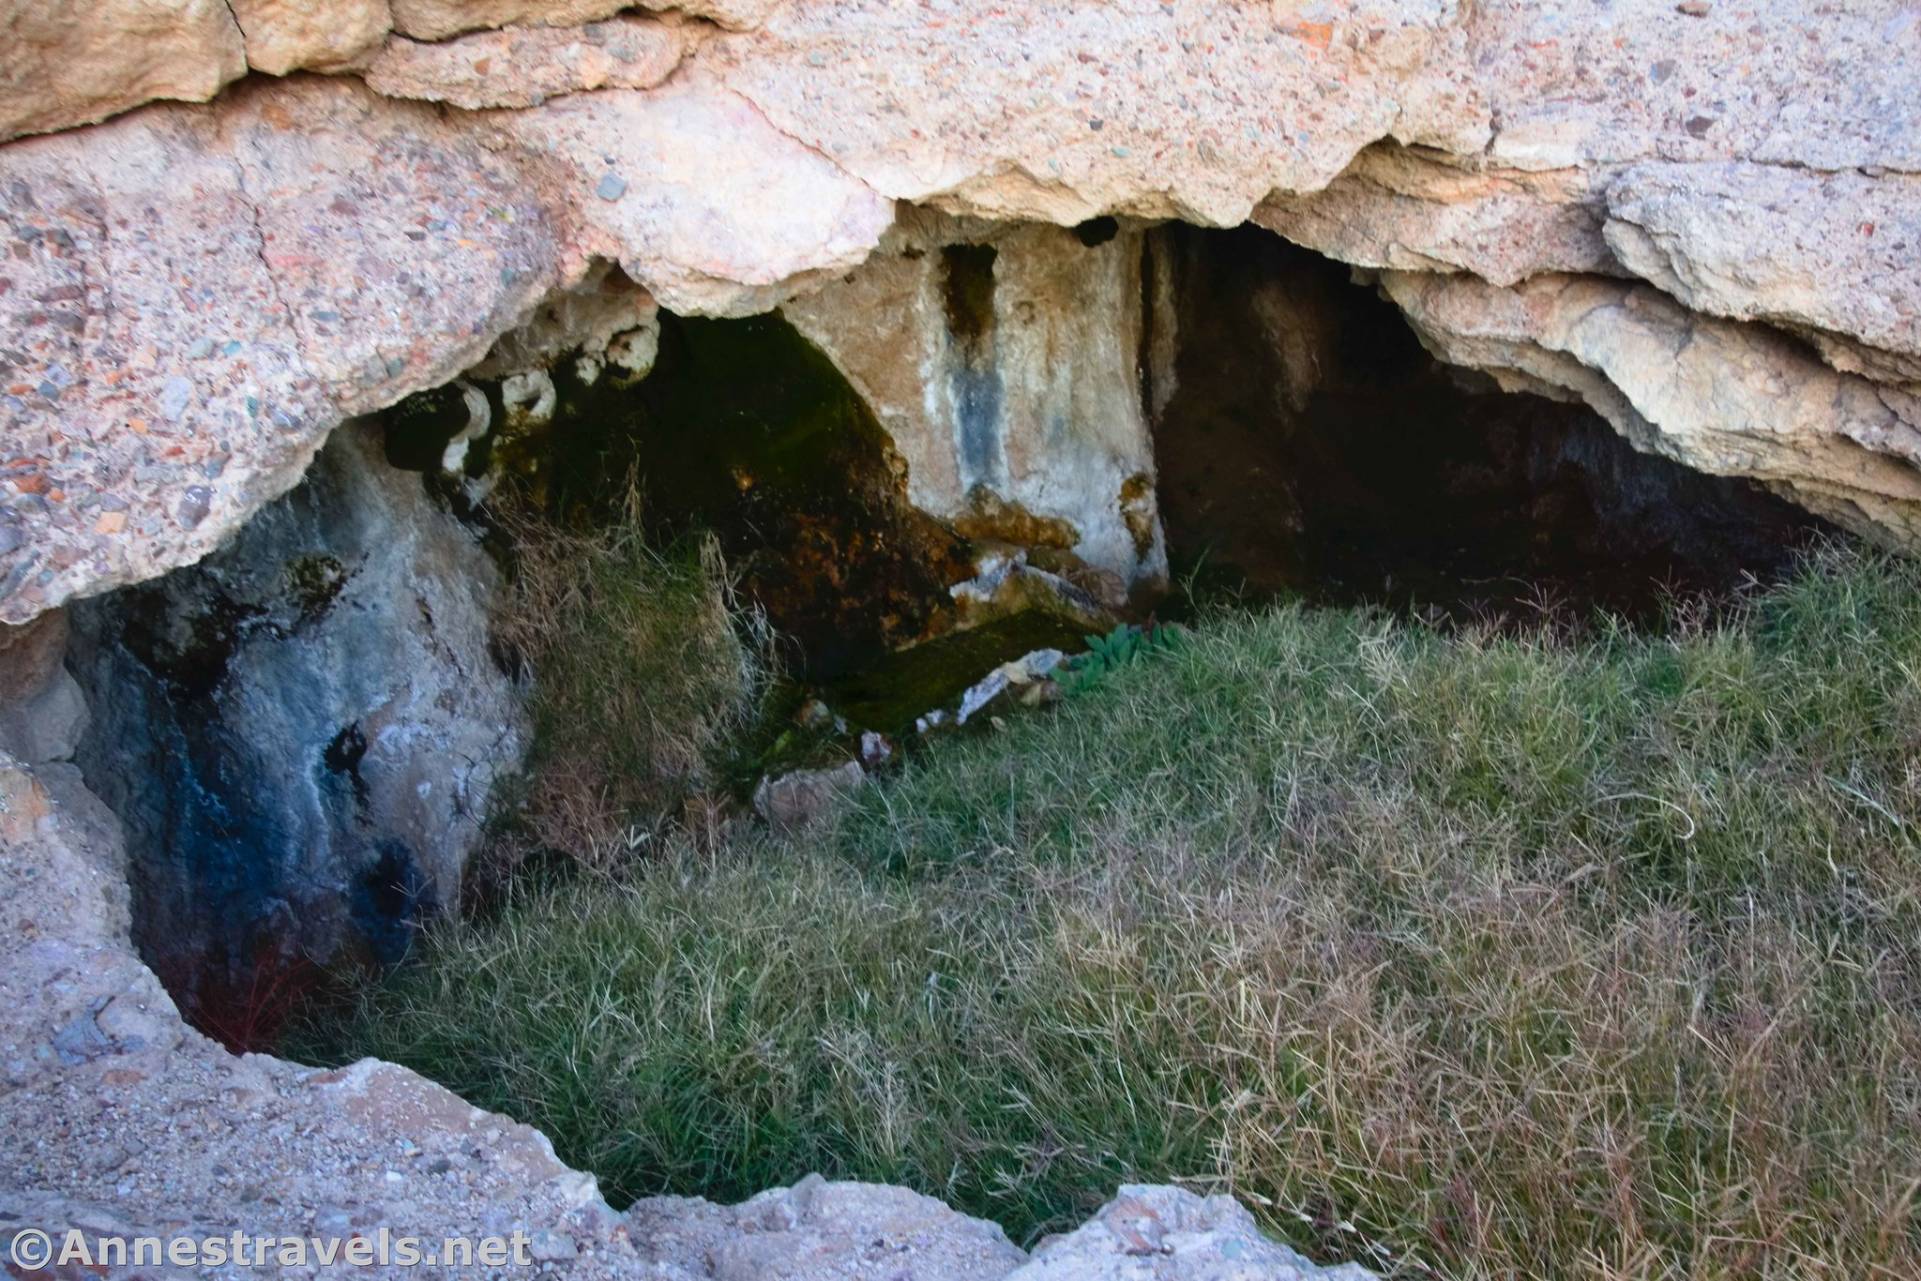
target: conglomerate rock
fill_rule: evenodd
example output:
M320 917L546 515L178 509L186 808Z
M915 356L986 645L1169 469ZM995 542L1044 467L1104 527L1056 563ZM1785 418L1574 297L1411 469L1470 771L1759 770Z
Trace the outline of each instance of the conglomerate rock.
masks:
M678 66L697 30L689 26L639 18L617 18L576 28L535 27L481 32L435 43L398 38L388 42L365 70L366 82L379 93L393 97L445 102L464 108L530 107L556 96L609 87L643 89L659 84Z
M0 139L65 128L105 118L155 99L207 100L249 69L242 33L224 0L110 0L82 5L66 0L11 0L0 8Z
M1921 544L1915 383L1921 380L1921 6L1902 0L1839 4L1390 0L1223 5L1202 0L694 0L636 6L682 13L687 48L603 66L590 38L528 33L614 19L622 0L113 0L103 6L0 0L0 311L0 618L12 624L201 559L296 482L337 425L493 359L502 367L644 326L654 309L733 316L782 306L807 325L812 290L926 300L928 269L877 259L906 202L964 218L1079 224L1103 215L1229 225L1248 219L1369 270L1435 353L1518 386L1587 400L1635 444L1708 472L1755 477L1821 513L1912 550ZM547 1267L590 1275L855 1277L1003 1275L1021 1261L985 1228L903 1196L794 1190L774 1226L694 1204L689 1251L660 1253L641 1227L673 1209L614 1216L538 1136L383 1064L324 1074L220 1050L188 1030L127 943L126 890L116 823L60 757L72 735L34 706L38 763L0 766L0 1160L10 1179L0 1207L23 1222L211 1223L307 1230L412 1226L433 1235L518 1222L539 1229ZM1285 1275L1230 1213L1129 1190L1125 1205L1024 1265L1048 1277ZM957 385L898 336L865 337L812 328L899 418L941 416L911 397ZM1011 270L1024 232L1000 227L924 247L1003 244ZM928 450L919 482L949 499L970 491ZM1078 504L994 494L1046 519ZM248 68L333 71L236 85ZM57 677L39 669L14 683L39 699ZM1165 335L1145 335L1141 363L1160 368ZM517 79L479 49L531 60ZM614 263L632 286L603 291Z
M728 316L763 310L830 283L877 249L905 200L964 215L1073 224L1106 213L1230 225L1248 217L1361 266L1469 277L1510 290L1545 272L1644 278L1688 308L1742 323L1763 346L1778 325L1810 341L1821 361L1763 362L1746 394L1766 398L1781 379L1817 381L1787 394L1811 404L1831 367L1881 385L1916 381L1916 174L1921 171L1921 10L1896 0L1793 13L1629 0L1602 8L1411 0L1222 7L1191 0L999 5L822 0L687 7L677 69L664 46L623 65L587 32L536 33L613 16L612 0L406 0L392 5L392 46L372 56L374 84L475 105L546 99L521 111L443 112L380 96L350 77L245 84L209 107L152 107L122 119L0 149L12 255L0 276L5 470L0 489L0 616L17 622L64 601L144 578L202 556L296 478L334 423L456 375L548 298L613 262L669 310ZM16 131L74 123L158 94L205 96L237 72L225 7L202 31L182 0L167 68L210 67L190 87L144 85L139 61L165 41L129 42L68 14L49 39L15 41L0 110ZM1795 486L1899 543L1910 537L1898 486L1828 474ZM70 46L115 67L112 94L56 118L35 84ZM378 28L364 0L329 0L340 32ZM519 79L466 45L474 40L532 53ZM15 0L14 31L52 30L43 5ZM1503 314L1533 314L1475 284L1469 292ZM259 55L274 68L345 54ZM1899 433L1851 433L1872 452ZM249 3L247 15L318 9ZM1661 447L1691 463L1689 436ZM1745 468L1727 451L1699 466Z

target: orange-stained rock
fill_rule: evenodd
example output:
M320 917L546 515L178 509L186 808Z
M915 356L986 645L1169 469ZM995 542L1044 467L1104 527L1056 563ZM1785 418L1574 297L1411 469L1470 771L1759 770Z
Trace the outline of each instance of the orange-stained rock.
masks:
M0 139L69 128L101 119L155 99L208 100L248 70L242 34L224 0L7 0L0 7Z
M382 45L393 23L388 0L229 0L243 32L248 63L255 70L279 76L300 69L336 71L355 66Z

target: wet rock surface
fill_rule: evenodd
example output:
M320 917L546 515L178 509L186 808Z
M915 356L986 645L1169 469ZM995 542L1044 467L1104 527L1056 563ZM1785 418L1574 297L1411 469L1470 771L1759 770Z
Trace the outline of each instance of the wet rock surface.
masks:
M592 1178L565 1168L538 1132L477 1108L406 1070L372 1061L320 1072L259 1054L236 1056L183 1025L169 997L130 949L117 832L89 823L34 770L0 757L0 1163L0 1243L27 1229L63 1234L175 1237L418 1237L436 1252L444 1238L523 1235L529 1264L506 1272L657 1281L894 1281L902 1276L993 1281L1013 1275L1055 1278L1293 1276L1245 1269L1295 1257L1248 1234L1244 1212L1169 1189L1125 1189L1119 1212L1134 1231L1161 1231L1153 1255L1128 1255L1109 1224L1042 1246L1031 1260L997 1228L902 1189L808 1179L730 1208L688 1198L647 1198L618 1214L600 1198ZM445 1261L414 1267L354 1269L375 1276L471 1276ZM257 1271L271 1276L312 1274L277 1262ZM143 1269L101 1266L89 1274L129 1278Z
M787 305L782 313L828 354L870 404L906 465L909 498L921 509L948 522L974 542L1019 547L1040 566L1077 578L1112 608L1165 587L1166 558L1152 497L1154 465L1137 364L1143 336L1142 233L1111 224L1079 234L1064 228L999 229L925 217L904 222L878 253L848 277ZM885 327L871 323L876 314L895 318Z
M136 943L198 1025L237 1045L269 1044L304 975L348 960L397 961L422 922L458 900L465 857L479 840L496 780L518 767L527 733L519 688L493 655L487 616L498 576L471 531L431 501L415 477L385 465L376 432L358 426L338 433L301 487L260 514L234 542L204 563L139 588L78 607L71 663L95 710L77 757L94 788L123 820L131 859Z

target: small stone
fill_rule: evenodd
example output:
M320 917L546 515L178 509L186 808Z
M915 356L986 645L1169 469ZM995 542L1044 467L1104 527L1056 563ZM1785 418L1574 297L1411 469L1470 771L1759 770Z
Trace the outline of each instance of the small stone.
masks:
M176 420L182 416L190 402L193 390L192 383L185 377L176 375L166 382L159 399L160 408L163 415L170 420Z
M596 188L596 194L602 201L613 202L620 200L624 195L628 186L627 181L616 172L610 170L604 174Z
M543 1229L532 1233L528 1244L529 1254L535 1261L548 1262L570 1260L577 1257L578 1250L572 1238L562 1233L548 1229Z
M1705 0L1684 0L1676 6L1677 12L1689 17L1706 17L1710 11L1710 4Z
M823 818L839 806L850 793L866 782L866 775L859 761L848 761L840 766L829 769L802 770L762 779L753 796L753 807L768 825L778 831L797 829Z
M190 529L197 527L208 515L211 507L212 493L207 486L194 485L185 491L176 509L176 519L181 528Z

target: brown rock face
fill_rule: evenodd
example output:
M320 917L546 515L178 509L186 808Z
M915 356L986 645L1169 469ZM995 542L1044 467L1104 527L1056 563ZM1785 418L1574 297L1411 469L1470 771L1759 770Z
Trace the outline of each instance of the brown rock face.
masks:
M206 100L248 70L241 32L224 0L106 0L79 5L67 0L10 0L0 8L0 139L67 128L103 118L156 99Z
M604 19L624 9L673 10L733 28L752 28L783 0L392 0L395 30L419 40L437 40L476 29L512 26L575 26Z
M247 62L253 69L279 76L301 68L334 72L358 64L381 45L393 24L388 0L228 0L245 37Z
M607 18L628 6L629 0L391 0L394 29L400 34L420 40L436 41L468 31L512 25L571 26Z

